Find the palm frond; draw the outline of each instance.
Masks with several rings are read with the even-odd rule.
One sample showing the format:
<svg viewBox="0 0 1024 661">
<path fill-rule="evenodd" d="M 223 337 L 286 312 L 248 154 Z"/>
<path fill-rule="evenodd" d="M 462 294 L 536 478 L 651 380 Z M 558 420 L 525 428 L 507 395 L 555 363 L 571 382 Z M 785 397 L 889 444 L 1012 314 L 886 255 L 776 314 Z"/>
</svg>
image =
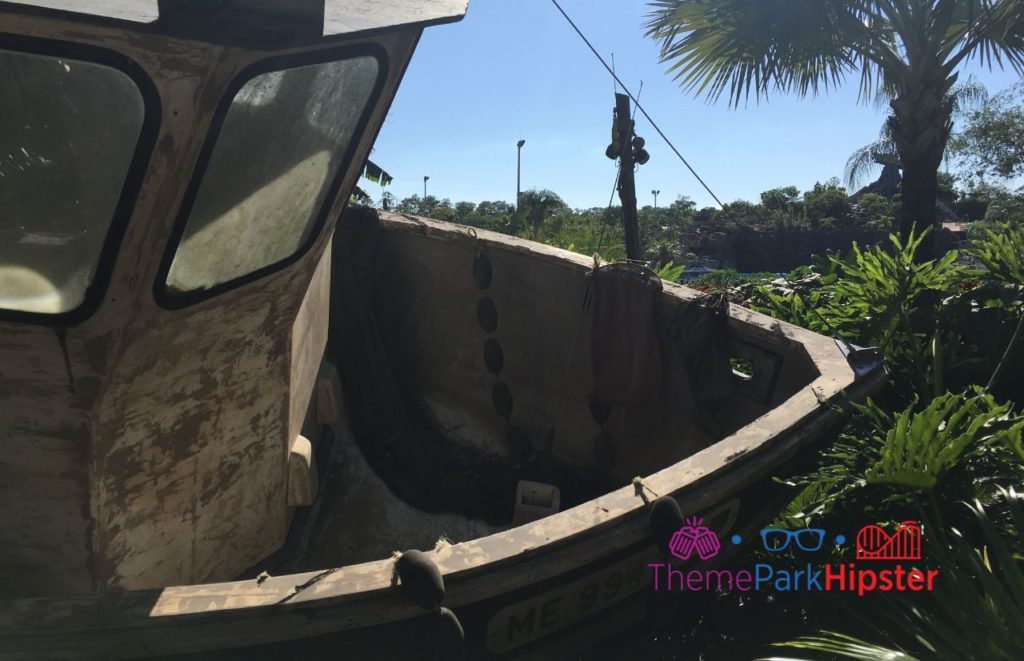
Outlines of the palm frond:
<svg viewBox="0 0 1024 661">
<path fill-rule="evenodd" d="M 838 86 L 848 74 L 859 68 L 866 71 L 872 85 L 884 78 L 874 65 L 860 66 L 858 49 L 866 32 L 863 20 L 847 3 L 836 0 L 660 0 L 653 3 L 646 29 L 649 36 L 661 42 L 661 60 L 671 63 L 669 70 L 683 87 L 714 100 L 727 93 L 731 104 L 736 105 L 752 96 L 759 99 L 774 90 L 791 91 L 804 95 L 816 94 Z"/>
<path fill-rule="evenodd" d="M 954 115 L 961 115 L 970 110 L 978 108 L 988 100 L 988 92 L 984 85 L 979 82 L 973 75 L 964 82 L 955 86 L 950 93 L 950 99 Z"/>
<path fill-rule="evenodd" d="M 788 642 L 776 644 L 780 647 L 788 647 L 865 661 L 918 661 L 918 657 L 913 656 L 892 648 L 873 644 L 852 636 L 841 633 L 829 631 L 825 631 L 816 636 L 806 636 Z M 799 661 L 793 657 L 772 657 L 761 661 Z"/>
<path fill-rule="evenodd" d="M 844 182 L 851 189 L 857 189 L 865 183 L 870 180 L 872 172 L 881 164 L 890 163 L 898 163 L 899 158 L 896 143 L 889 137 L 883 137 L 878 140 L 856 150 L 850 157 L 847 162 L 844 174 Z M 883 133 L 887 132 L 883 128 Z"/>
<path fill-rule="evenodd" d="M 1024 73 L 1024 4 L 1019 0 L 962 0 L 956 4 L 943 47 L 940 52 L 946 62 L 945 67 L 951 71 L 963 61 L 977 59 L 982 65 L 990 67 L 994 65 L 1003 66 L 1004 62 L 1012 67 L 1019 73 Z"/>
</svg>

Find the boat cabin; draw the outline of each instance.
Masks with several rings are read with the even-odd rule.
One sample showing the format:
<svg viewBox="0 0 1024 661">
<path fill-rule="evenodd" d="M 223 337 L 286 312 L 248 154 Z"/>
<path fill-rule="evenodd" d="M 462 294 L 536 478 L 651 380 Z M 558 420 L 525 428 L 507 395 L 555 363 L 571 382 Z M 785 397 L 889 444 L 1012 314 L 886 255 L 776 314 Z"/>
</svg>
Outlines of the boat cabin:
<svg viewBox="0 0 1024 661">
<path fill-rule="evenodd" d="M 289 471 L 312 451 L 301 433 L 326 345 L 331 235 L 424 26 L 461 18 L 465 1 L 275 2 L 264 0 L 108 2 L 56 1 L 0 3 L 0 424 L 0 594 L 37 596 L 148 587 L 234 577 L 281 546 L 290 522 Z"/>
</svg>

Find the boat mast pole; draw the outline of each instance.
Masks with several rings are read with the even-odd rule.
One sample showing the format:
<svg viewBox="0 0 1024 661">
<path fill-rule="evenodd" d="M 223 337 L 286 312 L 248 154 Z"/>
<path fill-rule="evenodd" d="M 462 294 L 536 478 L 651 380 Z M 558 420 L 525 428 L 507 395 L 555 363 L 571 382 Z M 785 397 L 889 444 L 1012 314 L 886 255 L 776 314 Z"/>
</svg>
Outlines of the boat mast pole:
<svg viewBox="0 0 1024 661">
<path fill-rule="evenodd" d="M 618 190 L 622 208 L 625 236 L 627 259 L 641 261 L 642 255 L 638 223 L 634 173 L 633 128 L 630 109 L 630 100 L 627 95 L 616 93 L 616 125 L 620 150 L 620 172 Z"/>
</svg>

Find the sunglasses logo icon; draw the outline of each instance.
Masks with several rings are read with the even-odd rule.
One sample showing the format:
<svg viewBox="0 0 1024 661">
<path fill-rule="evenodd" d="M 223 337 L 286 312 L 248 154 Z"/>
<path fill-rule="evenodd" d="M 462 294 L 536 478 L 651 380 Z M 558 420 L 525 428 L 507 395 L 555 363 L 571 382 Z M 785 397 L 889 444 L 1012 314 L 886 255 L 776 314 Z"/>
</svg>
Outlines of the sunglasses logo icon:
<svg viewBox="0 0 1024 661">
<path fill-rule="evenodd" d="M 805 528 L 797 530 L 777 529 L 761 529 L 761 536 L 764 549 L 770 552 L 781 552 L 788 548 L 792 541 L 796 547 L 805 552 L 815 552 L 822 548 L 826 533 L 825 529 L 815 528 Z"/>
</svg>

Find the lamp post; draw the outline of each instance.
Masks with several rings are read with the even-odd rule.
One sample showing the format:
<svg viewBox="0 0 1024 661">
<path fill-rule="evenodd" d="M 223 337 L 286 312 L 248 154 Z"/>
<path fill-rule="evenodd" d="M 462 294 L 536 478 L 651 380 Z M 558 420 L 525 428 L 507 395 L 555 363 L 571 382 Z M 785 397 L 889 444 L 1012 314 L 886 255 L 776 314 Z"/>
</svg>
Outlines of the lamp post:
<svg viewBox="0 0 1024 661">
<path fill-rule="evenodd" d="M 423 178 L 423 182 L 424 190 L 423 194 L 424 202 L 426 201 L 427 193 L 427 181 L 428 181 L 430 177 L 426 175 Z"/>
<path fill-rule="evenodd" d="M 657 209 L 657 197 L 660 193 L 660 190 L 651 190 L 652 194 L 654 198 L 654 208 Z"/>
<path fill-rule="evenodd" d="M 518 212 L 521 196 L 521 150 L 526 141 L 524 139 L 520 139 L 517 143 L 517 186 L 516 205 L 516 209 Z"/>
</svg>

